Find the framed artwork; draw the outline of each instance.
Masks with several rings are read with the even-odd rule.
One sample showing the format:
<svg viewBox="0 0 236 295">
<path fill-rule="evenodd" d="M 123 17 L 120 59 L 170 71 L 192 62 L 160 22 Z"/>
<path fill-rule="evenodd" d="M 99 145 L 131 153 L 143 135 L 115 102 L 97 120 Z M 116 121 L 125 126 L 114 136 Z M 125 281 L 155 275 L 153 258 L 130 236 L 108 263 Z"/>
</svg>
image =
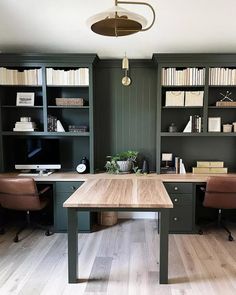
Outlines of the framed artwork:
<svg viewBox="0 0 236 295">
<path fill-rule="evenodd" d="M 32 92 L 17 92 L 16 105 L 17 106 L 34 106 L 34 102 L 35 94 Z"/>
<path fill-rule="evenodd" d="M 221 117 L 209 117 L 208 120 L 208 132 L 221 132 Z"/>
</svg>

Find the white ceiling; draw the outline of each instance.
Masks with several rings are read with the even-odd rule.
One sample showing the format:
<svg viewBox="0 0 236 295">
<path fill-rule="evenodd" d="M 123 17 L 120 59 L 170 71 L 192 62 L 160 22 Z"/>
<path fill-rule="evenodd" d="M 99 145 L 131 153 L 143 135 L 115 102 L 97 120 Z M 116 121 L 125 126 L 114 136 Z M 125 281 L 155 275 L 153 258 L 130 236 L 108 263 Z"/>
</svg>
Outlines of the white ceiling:
<svg viewBox="0 0 236 295">
<path fill-rule="evenodd" d="M 147 0 L 155 9 L 157 16 L 157 20 L 152 29 L 146 32 L 139 33 L 129 36 L 116 38 L 112 37 L 106 37 L 94 34 L 86 25 L 87 18 L 114 5 L 114 0 L 0 0 L 0 51 L 5 53 L 12 52 L 43 53 L 97 53 L 100 58 L 121 58 L 126 51 L 129 58 L 150 58 L 154 52 L 226 52 L 236 52 L 236 0 Z M 124 8 L 129 9 L 151 18 L 151 13 L 149 9 L 125 5 Z"/>
</svg>

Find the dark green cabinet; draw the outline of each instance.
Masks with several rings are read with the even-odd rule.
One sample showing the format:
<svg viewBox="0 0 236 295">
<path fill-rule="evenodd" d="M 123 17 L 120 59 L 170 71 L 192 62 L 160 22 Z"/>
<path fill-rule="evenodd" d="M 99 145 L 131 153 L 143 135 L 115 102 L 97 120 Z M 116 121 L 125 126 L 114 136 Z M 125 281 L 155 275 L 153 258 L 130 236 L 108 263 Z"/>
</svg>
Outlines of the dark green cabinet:
<svg viewBox="0 0 236 295">
<path fill-rule="evenodd" d="M 73 182 L 69 181 L 71 182 L 56 182 L 55 186 L 54 199 L 54 230 L 57 232 L 63 232 L 67 231 L 67 209 L 63 208 L 63 204 L 67 198 L 68 199 L 83 183 L 84 182 Z M 86 211 L 87 212 L 81 212 L 78 214 L 78 218 L 79 232 L 90 232 L 92 228 L 92 222 L 91 213 Z"/>
<path fill-rule="evenodd" d="M 173 203 L 174 207 L 170 212 L 170 233 L 189 233 L 193 231 L 194 223 L 193 224 L 194 216 L 194 192 L 192 183 L 165 183 L 166 189 Z"/>
</svg>

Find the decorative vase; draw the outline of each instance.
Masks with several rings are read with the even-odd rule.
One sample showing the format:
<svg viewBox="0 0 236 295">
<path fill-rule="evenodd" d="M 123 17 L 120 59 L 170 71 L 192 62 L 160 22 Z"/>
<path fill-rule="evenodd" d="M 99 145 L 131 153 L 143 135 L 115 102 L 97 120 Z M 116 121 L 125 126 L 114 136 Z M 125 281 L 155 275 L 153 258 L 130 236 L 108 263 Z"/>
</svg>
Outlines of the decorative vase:
<svg viewBox="0 0 236 295">
<path fill-rule="evenodd" d="M 125 160 L 127 161 L 117 161 L 117 163 L 119 167 L 119 171 L 122 172 L 130 172 L 130 171 L 132 167 L 132 162 L 129 160 Z"/>
</svg>

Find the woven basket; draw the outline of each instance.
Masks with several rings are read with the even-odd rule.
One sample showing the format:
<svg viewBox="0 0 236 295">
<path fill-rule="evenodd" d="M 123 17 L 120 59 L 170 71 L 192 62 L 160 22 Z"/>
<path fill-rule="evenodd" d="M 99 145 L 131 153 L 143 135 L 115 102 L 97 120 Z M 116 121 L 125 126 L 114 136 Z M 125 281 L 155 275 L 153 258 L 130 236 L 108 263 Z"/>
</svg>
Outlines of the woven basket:
<svg viewBox="0 0 236 295">
<path fill-rule="evenodd" d="M 84 104 L 84 99 L 82 98 L 56 98 L 56 105 L 59 106 L 83 106 Z"/>
</svg>

